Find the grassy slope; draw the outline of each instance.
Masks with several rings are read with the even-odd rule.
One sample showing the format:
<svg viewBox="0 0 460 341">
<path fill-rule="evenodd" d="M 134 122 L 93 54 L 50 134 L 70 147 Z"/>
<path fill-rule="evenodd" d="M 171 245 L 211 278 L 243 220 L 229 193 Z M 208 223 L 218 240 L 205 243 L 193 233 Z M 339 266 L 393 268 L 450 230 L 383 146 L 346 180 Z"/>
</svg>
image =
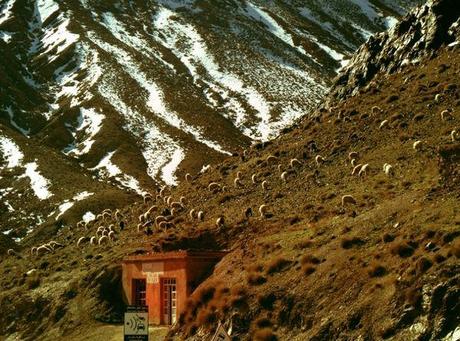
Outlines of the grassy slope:
<svg viewBox="0 0 460 341">
<path fill-rule="evenodd" d="M 217 318 L 226 320 L 233 314 L 234 332 L 241 337 L 277 334 L 280 340 L 373 339 L 395 335 L 395 339 L 413 339 L 421 329 L 407 327 L 427 316 L 426 334 L 438 339 L 458 324 L 458 284 L 460 217 L 458 164 L 459 144 L 450 142 L 449 131 L 460 128 L 460 92 L 457 81 L 460 73 L 460 59 L 457 50 L 444 51 L 421 67 L 408 67 L 403 73 L 380 79 L 377 85 L 338 105 L 331 113 L 323 113 L 316 119 L 307 119 L 262 149 L 253 148 L 245 162 L 239 157 L 230 157 L 189 184 L 184 182 L 172 192 L 173 199 L 186 196 L 189 208 L 202 209 L 206 214 L 205 222 L 191 221 L 185 213 L 175 218 L 176 228 L 148 237 L 136 232 L 137 218 L 150 204 L 138 203 L 124 209 L 128 229 L 119 233 L 119 240 L 112 245 L 76 249 L 76 240 L 83 235 L 93 235 L 98 222 L 88 230 L 62 229 L 56 239 L 67 245 L 53 254 L 31 259 L 25 249 L 21 260 L 6 256 L 2 261 L 0 304 L 5 312 L 0 318 L 0 329 L 10 333 L 17 331 L 33 339 L 66 336 L 77 331 L 85 332 L 97 320 L 116 322 L 122 310 L 117 263 L 125 255 L 134 251 L 197 248 L 225 248 L 233 251 L 217 266 L 213 275 L 199 287 L 190 303 L 190 311 L 181 318 L 180 335 L 199 333 L 194 339 L 201 339 Z M 369 163 L 371 169 L 364 178 L 353 177 L 347 156 L 350 151 L 359 151 L 361 163 Z M 280 179 L 278 164 L 287 170 L 291 158 L 298 158 L 303 164 L 290 174 L 286 183 Z M 439 162 L 439 148 L 456 150 L 456 158 L 452 164 Z M 341 208 L 340 199 L 345 194 L 353 194 L 358 204 Z M 210 193 L 206 187 L 213 180 L 227 187 L 225 192 Z M 392 163 L 396 175 L 388 179 L 382 171 L 383 163 Z M 454 120 L 440 121 L 440 111 L 453 108 Z M 268 205 L 271 218 L 259 218 L 257 211 L 261 204 Z M 232 182 L 238 170 L 243 174 L 243 187 L 235 188 Z M 315 166 L 314 158 L 318 153 L 327 160 L 320 168 Z M 423 140 L 423 149 L 418 153 L 411 147 L 415 140 Z M 215 220 L 222 214 L 225 218 L 225 227 L 215 228 Z M 383 108 L 383 114 L 369 115 L 374 104 Z M 434 95 L 443 92 L 445 99 L 440 104 L 434 103 Z M 256 216 L 246 219 L 243 212 L 251 206 Z M 258 173 L 259 183 L 254 186 L 250 180 L 252 173 Z M 267 165 L 268 155 L 278 156 L 278 162 Z M 263 192 L 260 183 L 263 179 L 269 182 L 269 190 Z M 380 131 L 379 125 L 385 118 L 392 122 Z M 37 268 L 37 274 L 26 276 L 25 271 Z M 430 242 L 436 246 L 431 252 L 424 247 Z M 388 102 L 390 95 L 399 95 L 397 99 Z"/>
</svg>

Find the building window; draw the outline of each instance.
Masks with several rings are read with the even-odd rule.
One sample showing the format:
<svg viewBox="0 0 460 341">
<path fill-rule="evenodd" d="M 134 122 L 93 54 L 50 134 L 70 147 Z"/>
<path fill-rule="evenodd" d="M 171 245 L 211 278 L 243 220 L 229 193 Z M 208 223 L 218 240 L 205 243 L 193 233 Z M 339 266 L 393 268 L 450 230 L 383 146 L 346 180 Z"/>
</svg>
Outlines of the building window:
<svg viewBox="0 0 460 341">
<path fill-rule="evenodd" d="M 146 280 L 144 279 L 133 279 L 133 304 L 137 306 L 146 306 Z"/>
<path fill-rule="evenodd" d="M 161 280 L 162 296 L 163 306 L 162 304 L 163 312 L 163 323 L 168 325 L 172 325 L 176 322 L 177 314 L 177 300 L 176 279 L 174 278 L 164 278 Z"/>
</svg>

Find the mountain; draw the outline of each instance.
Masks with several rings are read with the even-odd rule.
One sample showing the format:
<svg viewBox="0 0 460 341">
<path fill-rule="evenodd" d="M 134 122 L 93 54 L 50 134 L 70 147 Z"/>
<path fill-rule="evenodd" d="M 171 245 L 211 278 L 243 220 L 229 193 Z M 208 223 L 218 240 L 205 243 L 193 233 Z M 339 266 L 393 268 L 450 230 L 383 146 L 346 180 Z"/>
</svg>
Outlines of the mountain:
<svg viewBox="0 0 460 341">
<path fill-rule="evenodd" d="M 163 185 L 176 186 L 187 172 L 195 174 L 208 164 L 214 164 L 247 146 L 254 140 L 270 140 L 299 118 L 307 114 L 320 102 L 340 67 L 346 65 L 350 55 L 375 32 L 382 31 L 393 25 L 416 1 L 259 1 L 100 1 L 6 0 L 0 6 L 0 109 L 0 185 L 3 204 L 0 208 L 0 229 L 18 241 L 32 233 L 52 235 L 56 229 L 82 219 L 89 220 L 102 208 L 124 206 L 140 194 L 156 190 Z"/>
</svg>

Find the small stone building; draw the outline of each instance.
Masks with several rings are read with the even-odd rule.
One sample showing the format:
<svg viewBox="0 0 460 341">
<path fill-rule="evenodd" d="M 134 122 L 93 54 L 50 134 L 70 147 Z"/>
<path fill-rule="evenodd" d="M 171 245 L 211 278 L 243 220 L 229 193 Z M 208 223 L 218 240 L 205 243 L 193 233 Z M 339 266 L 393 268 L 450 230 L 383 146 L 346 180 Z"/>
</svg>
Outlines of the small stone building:
<svg viewBox="0 0 460 341">
<path fill-rule="evenodd" d="M 176 252 L 154 253 L 143 255 L 127 256 L 122 263 L 122 279 L 123 289 L 129 305 L 148 306 L 149 314 L 149 323 L 159 325 L 170 325 L 175 323 L 180 313 L 184 310 L 186 300 L 195 289 L 212 271 L 214 267 L 226 253 L 222 251 L 208 251 L 204 252 L 186 251 L 178 251 Z"/>
</svg>

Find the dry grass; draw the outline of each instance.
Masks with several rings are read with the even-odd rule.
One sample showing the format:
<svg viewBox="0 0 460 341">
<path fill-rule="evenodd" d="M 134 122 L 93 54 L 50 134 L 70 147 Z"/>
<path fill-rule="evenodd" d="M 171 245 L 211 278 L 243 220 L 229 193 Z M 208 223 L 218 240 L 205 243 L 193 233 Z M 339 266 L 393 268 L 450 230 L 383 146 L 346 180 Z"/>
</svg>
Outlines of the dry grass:
<svg viewBox="0 0 460 341">
<path fill-rule="evenodd" d="M 266 264 L 266 273 L 270 275 L 284 271 L 288 267 L 292 264 L 292 261 L 286 259 L 282 257 L 278 257 L 274 259 L 273 259 Z"/>
</svg>

